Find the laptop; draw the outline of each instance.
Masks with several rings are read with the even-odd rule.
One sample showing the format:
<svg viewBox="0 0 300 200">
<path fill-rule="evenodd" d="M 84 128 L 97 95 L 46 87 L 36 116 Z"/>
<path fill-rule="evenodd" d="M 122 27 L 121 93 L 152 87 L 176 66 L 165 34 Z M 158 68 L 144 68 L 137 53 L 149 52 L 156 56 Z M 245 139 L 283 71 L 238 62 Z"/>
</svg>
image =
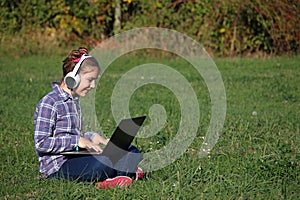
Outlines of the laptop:
<svg viewBox="0 0 300 200">
<path fill-rule="evenodd" d="M 70 151 L 62 152 L 59 154 L 72 156 L 79 155 L 103 155 L 108 157 L 113 163 L 117 161 L 127 153 L 128 153 L 128 149 L 143 123 L 146 117 L 147 116 L 140 116 L 138 117 L 125 119 L 121 120 L 116 128 L 113 133 L 109 141 L 105 147 L 104 148 L 102 152 L 97 152 L 85 150 L 85 149 L 77 151 Z"/>
</svg>

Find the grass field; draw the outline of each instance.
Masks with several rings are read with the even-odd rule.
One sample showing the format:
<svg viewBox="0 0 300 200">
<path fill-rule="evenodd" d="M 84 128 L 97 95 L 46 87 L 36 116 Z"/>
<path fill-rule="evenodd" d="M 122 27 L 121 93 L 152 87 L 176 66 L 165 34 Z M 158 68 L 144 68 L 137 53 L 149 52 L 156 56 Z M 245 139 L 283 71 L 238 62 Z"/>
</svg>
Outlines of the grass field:
<svg viewBox="0 0 300 200">
<path fill-rule="evenodd" d="M 222 75 L 226 91 L 227 103 L 227 110 L 226 119 L 222 134 L 218 142 L 207 158 L 199 159 L 198 152 L 207 129 L 210 115 L 210 102 L 207 89 L 202 79 L 184 61 L 163 59 L 159 61 L 178 70 L 188 79 L 197 95 L 201 111 L 200 126 L 196 137 L 191 145 L 183 155 L 170 165 L 159 170 L 147 174 L 145 179 L 134 183 L 131 188 L 106 190 L 100 190 L 94 187 L 92 183 L 80 183 L 52 180 L 43 180 L 39 177 L 37 160 L 33 144 L 33 113 L 38 100 L 44 95 L 51 90 L 51 82 L 61 78 L 61 56 L 44 57 L 40 56 L 32 56 L 16 59 L 12 59 L 1 56 L 0 61 L 0 71 L 1 75 L 0 84 L 0 143 L 1 147 L 0 156 L 1 163 L 0 174 L 0 199 L 298 199 L 300 195 L 300 137 L 299 132 L 300 112 L 300 57 L 286 57 L 263 60 L 255 59 L 219 59 L 215 61 Z M 152 84 L 142 88 L 133 95 L 130 106 L 131 115 L 147 114 L 150 106 L 158 103 L 164 106 L 168 117 L 168 125 L 155 136 L 145 139 L 137 139 L 136 143 L 143 152 L 149 152 L 160 148 L 172 140 L 178 128 L 178 122 L 180 118 L 180 108 L 175 96 L 168 89 Z M 146 59 L 128 56 L 116 62 L 105 72 L 97 89 L 97 100 L 96 109 L 98 118 L 104 133 L 110 133 L 115 126 L 110 109 L 110 97 L 114 84 L 127 70 L 139 64 L 145 63 Z"/>
</svg>

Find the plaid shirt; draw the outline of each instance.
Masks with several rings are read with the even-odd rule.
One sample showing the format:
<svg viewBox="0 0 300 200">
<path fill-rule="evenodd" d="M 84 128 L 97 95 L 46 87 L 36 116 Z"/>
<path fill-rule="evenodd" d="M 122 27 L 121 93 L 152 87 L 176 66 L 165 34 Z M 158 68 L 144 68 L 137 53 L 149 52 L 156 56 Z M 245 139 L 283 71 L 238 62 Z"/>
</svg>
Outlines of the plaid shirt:
<svg viewBox="0 0 300 200">
<path fill-rule="evenodd" d="M 78 98 L 74 98 L 60 87 L 58 82 L 53 82 L 52 86 L 53 90 L 40 100 L 36 108 L 34 115 L 34 142 L 36 151 L 39 161 L 39 171 L 46 177 L 58 171 L 67 159 L 66 157 L 60 154 L 60 152 L 74 150 L 78 142 L 80 135 L 91 140 L 96 133 L 92 132 L 81 133 L 82 121 L 82 117 Z"/>
</svg>

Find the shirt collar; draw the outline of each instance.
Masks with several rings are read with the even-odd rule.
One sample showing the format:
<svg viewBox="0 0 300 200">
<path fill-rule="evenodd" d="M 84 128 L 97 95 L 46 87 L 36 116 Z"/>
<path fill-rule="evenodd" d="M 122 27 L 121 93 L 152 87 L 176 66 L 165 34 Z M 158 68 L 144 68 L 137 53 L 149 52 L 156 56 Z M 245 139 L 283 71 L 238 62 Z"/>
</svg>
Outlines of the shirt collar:
<svg viewBox="0 0 300 200">
<path fill-rule="evenodd" d="M 52 87 L 53 89 L 59 96 L 60 97 L 64 100 L 62 101 L 67 101 L 69 99 L 77 99 L 75 98 L 60 87 L 60 82 L 58 81 L 56 81 L 52 83 Z"/>
</svg>

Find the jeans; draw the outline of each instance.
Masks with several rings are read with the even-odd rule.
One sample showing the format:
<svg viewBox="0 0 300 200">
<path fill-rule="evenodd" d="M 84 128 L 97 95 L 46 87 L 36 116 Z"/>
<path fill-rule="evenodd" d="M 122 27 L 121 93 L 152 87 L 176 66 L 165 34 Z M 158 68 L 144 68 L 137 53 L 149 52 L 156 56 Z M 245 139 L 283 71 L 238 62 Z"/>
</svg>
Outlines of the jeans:
<svg viewBox="0 0 300 200">
<path fill-rule="evenodd" d="M 69 157 L 67 161 L 63 164 L 59 171 L 54 173 L 49 176 L 49 178 L 54 178 L 79 181 L 102 181 L 108 178 L 112 178 L 118 176 L 125 176 L 134 177 L 138 165 L 141 159 L 141 154 L 136 147 L 131 145 L 128 150 L 128 153 L 123 156 L 120 160 L 113 164 L 108 157 L 100 155 L 94 156 L 90 155 L 86 156 Z"/>
</svg>

